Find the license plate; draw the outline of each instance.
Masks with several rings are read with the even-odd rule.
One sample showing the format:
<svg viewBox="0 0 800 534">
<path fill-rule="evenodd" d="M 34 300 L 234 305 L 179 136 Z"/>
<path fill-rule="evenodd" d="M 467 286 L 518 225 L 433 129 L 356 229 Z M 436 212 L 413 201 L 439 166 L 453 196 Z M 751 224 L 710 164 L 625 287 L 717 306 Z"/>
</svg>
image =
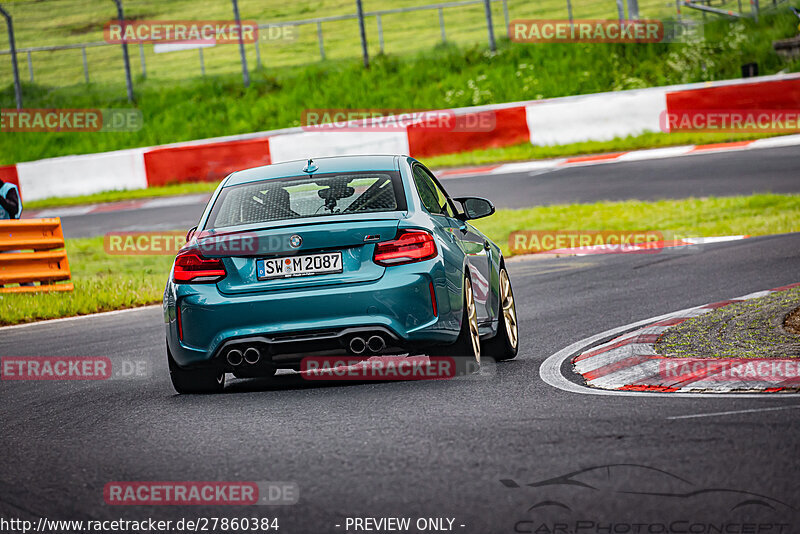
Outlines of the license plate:
<svg viewBox="0 0 800 534">
<path fill-rule="evenodd" d="M 259 280 L 336 273 L 342 272 L 342 255 L 341 252 L 328 253 L 257 260 L 257 276 Z"/>
</svg>

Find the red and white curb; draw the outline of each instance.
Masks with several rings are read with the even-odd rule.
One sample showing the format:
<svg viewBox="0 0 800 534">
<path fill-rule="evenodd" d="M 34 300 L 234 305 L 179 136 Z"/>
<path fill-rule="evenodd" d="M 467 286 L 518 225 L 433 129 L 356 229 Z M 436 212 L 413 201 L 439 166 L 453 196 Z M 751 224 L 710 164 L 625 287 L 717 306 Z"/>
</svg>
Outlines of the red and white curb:
<svg viewBox="0 0 800 534">
<path fill-rule="evenodd" d="M 45 218 L 79 216 L 120 211 L 124 211 L 192 205 L 205 205 L 210 198 L 211 194 L 197 194 L 155 198 L 120 202 L 75 206 L 59 207 L 39 210 L 23 211 L 23 218 Z"/>
<path fill-rule="evenodd" d="M 476 176 L 486 176 L 541 171 L 547 171 L 574 166 L 586 166 L 627 161 L 640 161 L 684 156 L 765 148 L 773 148 L 800 145 L 800 134 L 748 141 L 705 145 L 695 145 L 641 150 L 635 151 L 544 160 L 537 160 L 466 168 L 441 170 L 434 173 L 438 178 L 449 179 Z M 80 216 L 88 214 L 198 204 L 205 204 L 210 197 L 209 193 L 201 195 L 189 195 L 80 206 L 55 208 L 23 212 L 23 218 L 38 218 Z"/>
<path fill-rule="evenodd" d="M 796 283 L 770 290 L 758 292 L 733 299 L 682 310 L 581 353 L 572 359 L 573 369 L 583 377 L 589 387 L 627 391 L 686 392 L 724 392 L 747 391 L 776 392 L 800 388 L 800 359 L 760 359 L 727 361 L 723 359 L 705 358 L 667 358 L 656 353 L 655 344 L 664 331 L 687 320 L 731 304 L 800 286 Z"/>
<path fill-rule="evenodd" d="M 800 145 L 800 135 L 789 135 L 748 141 L 701 145 L 690 145 L 583 156 L 492 165 L 468 168 L 442 170 L 436 173 L 437 177 L 442 179 L 466 177 L 480 175 L 496 175 L 517 173 L 550 171 L 562 168 L 634 161 L 639 161 L 708 154 L 712 153 L 783 147 Z"/>
<path fill-rule="evenodd" d="M 372 154 L 407 154 L 422 159 L 434 156 L 529 143 L 536 146 L 560 146 L 589 141 L 609 141 L 650 132 L 670 131 L 671 125 L 666 118 L 706 112 L 711 109 L 749 113 L 757 109 L 796 109 L 800 101 L 800 72 L 766 76 L 665 86 L 431 111 L 435 113 L 459 117 L 464 124 L 482 126 L 477 128 L 432 127 L 418 117 L 407 121 L 396 115 L 388 122 L 385 116 L 367 129 L 361 123 L 340 123 L 341 128 L 295 127 L 163 145 L 59 157 L 0 166 L 0 178 L 19 185 L 23 199 L 30 201 L 53 197 L 71 197 L 111 190 L 141 189 L 166 185 L 170 183 L 220 180 L 234 170 L 313 157 Z M 558 159 L 557 165 L 594 163 L 599 157 Z M 640 157 L 641 152 L 598 156 L 610 162 Z M 688 152 L 717 150 L 711 146 L 689 147 Z M 663 154 L 672 155 L 676 149 L 658 149 Z"/>
</svg>

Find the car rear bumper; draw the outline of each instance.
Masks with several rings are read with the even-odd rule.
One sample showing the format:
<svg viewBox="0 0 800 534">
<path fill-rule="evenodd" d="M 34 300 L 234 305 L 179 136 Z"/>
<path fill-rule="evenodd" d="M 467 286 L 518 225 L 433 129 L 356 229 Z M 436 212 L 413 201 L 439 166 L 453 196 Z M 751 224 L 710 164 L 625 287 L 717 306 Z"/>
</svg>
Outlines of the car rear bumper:
<svg viewBox="0 0 800 534">
<path fill-rule="evenodd" d="M 441 320 L 442 312 L 449 310 L 449 294 L 440 262 L 433 260 L 413 265 L 393 267 L 391 275 L 372 282 L 289 291 L 269 292 L 231 296 L 221 294 L 213 284 L 176 285 L 169 282 L 164 300 L 167 338 L 173 358 L 181 367 L 215 363 L 224 364 L 225 353 L 230 347 L 249 343 L 258 344 L 264 357 L 277 363 L 294 359 L 306 352 L 310 354 L 333 350 L 346 351 L 351 336 L 379 332 L 387 339 L 387 350 L 411 351 L 427 346 L 454 342 L 459 327 L 450 320 Z M 430 282 L 436 287 L 438 316 L 434 316 L 430 293 Z M 182 339 L 179 333 L 175 301 L 179 304 Z"/>
</svg>

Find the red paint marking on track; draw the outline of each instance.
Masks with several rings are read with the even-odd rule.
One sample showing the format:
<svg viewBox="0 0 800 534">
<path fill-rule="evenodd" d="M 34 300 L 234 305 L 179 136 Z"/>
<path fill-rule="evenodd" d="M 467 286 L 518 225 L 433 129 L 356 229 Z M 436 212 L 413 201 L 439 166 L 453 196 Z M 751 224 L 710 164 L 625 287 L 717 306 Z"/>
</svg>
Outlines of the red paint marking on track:
<svg viewBox="0 0 800 534">
<path fill-rule="evenodd" d="M 655 385 L 640 385 L 635 384 L 631 385 L 626 385 L 617 389 L 624 391 L 642 391 L 665 392 L 673 392 L 678 391 L 679 388 L 665 386 Z"/>
<path fill-rule="evenodd" d="M 650 360 L 660 358 L 656 356 L 646 355 L 635 355 L 616 362 L 611 363 L 589 372 L 583 374 L 583 376 L 588 382 L 615 372 L 632 367 Z"/>
<path fill-rule="evenodd" d="M 592 254 L 651 254 L 658 253 L 667 248 L 673 248 L 683 246 L 690 246 L 694 244 L 680 240 L 668 240 L 666 241 L 654 241 L 643 243 L 634 243 L 621 245 L 613 244 L 591 245 L 590 246 L 556 249 L 528 253 L 531 254 L 550 255 L 557 254 L 581 254 L 585 255 Z"/>
<path fill-rule="evenodd" d="M 623 346 L 635 343 L 655 343 L 660 335 L 661 334 L 642 334 L 625 339 L 608 346 L 584 353 L 576 357 L 572 363 L 576 363 L 596 355 L 604 353 Z"/>
<path fill-rule="evenodd" d="M 745 147 L 753 143 L 755 141 L 741 141 L 739 142 L 733 142 L 698 145 L 694 146 L 690 151 L 691 153 L 698 152 L 710 151 L 719 150 L 724 150 L 732 148 L 736 148 Z"/>
<path fill-rule="evenodd" d="M 674 381 L 672 382 L 674 386 L 685 387 L 690 384 L 704 379 L 711 375 L 717 374 L 724 371 L 718 368 L 713 368 L 709 366 L 703 365 L 701 369 L 687 374 L 683 374 Z M 716 359 L 706 358 L 705 361 L 713 361 Z M 667 379 L 661 378 L 662 382 Z M 688 366 L 688 361 L 684 363 Z"/>
<path fill-rule="evenodd" d="M 800 282 L 792 284 L 775 288 L 772 289 L 772 291 L 782 291 L 798 287 L 800 287 Z"/>
<path fill-rule="evenodd" d="M 742 300 L 738 299 L 732 299 L 704 305 L 702 308 L 715 309 L 721 308 L 729 305 L 734 303 L 743 302 Z"/>
<path fill-rule="evenodd" d="M 569 158 L 559 164 L 560 165 L 566 165 L 574 163 L 590 162 L 595 161 L 602 161 L 615 159 L 619 157 L 628 153 L 629 152 L 617 152 L 619 153 L 601 154 L 599 155 L 581 156 Z"/>
<path fill-rule="evenodd" d="M 445 170 L 438 173 L 437 174 L 438 177 L 455 175 L 464 174 L 475 174 L 489 172 L 500 167 L 502 165 L 494 165 L 492 166 L 488 166 L 471 168 L 463 169 L 457 169 Z"/>
<path fill-rule="evenodd" d="M 674 326 L 679 324 L 691 318 L 689 317 L 677 317 L 673 318 L 664 320 L 649 325 L 649 327 L 658 326 Z"/>
</svg>

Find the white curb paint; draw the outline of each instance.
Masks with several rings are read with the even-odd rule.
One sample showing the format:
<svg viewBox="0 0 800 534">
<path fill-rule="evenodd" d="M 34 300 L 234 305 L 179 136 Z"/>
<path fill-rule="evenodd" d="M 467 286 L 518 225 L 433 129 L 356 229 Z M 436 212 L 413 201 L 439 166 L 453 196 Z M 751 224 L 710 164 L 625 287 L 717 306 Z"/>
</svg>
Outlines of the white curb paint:
<svg viewBox="0 0 800 534">
<path fill-rule="evenodd" d="M 342 131 L 320 130 L 274 136 L 269 138 L 271 163 L 277 163 L 302 159 L 346 155 L 381 155 L 408 154 L 409 150 L 408 137 L 406 131 L 375 132 Z"/>
<path fill-rule="evenodd" d="M 36 200 L 52 197 L 67 197 L 85 195 L 102 191 L 140 189 L 146 189 L 148 185 L 144 163 L 144 153 L 146 149 L 133 149 L 95 154 L 60 157 L 16 164 L 21 191 L 25 201 Z"/>
<path fill-rule="evenodd" d="M 566 101 L 553 100 L 526 106 L 526 115 L 531 144 L 543 146 L 562 145 L 586 141 L 607 141 L 618 137 L 622 138 L 660 131 L 660 116 L 667 111 L 666 88 L 659 87 L 650 89 L 591 95 L 585 95 Z"/>
</svg>

